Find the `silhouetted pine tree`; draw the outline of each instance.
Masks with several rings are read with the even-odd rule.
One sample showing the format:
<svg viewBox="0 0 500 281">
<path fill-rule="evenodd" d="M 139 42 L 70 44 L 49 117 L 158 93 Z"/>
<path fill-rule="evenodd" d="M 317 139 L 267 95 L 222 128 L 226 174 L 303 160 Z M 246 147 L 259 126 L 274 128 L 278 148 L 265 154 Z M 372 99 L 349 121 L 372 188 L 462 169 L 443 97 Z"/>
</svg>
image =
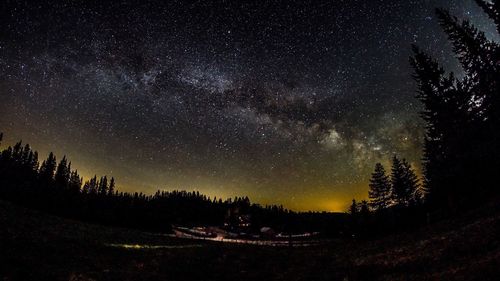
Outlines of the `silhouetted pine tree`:
<svg viewBox="0 0 500 281">
<path fill-rule="evenodd" d="M 108 191 L 108 195 L 112 196 L 114 194 L 115 190 L 115 182 L 114 177 L 112 177 L 109 184 Z"/>
<path fill-rule="evenodd" d="M 422 195 L 420 191 L 420 185 L 419 180 L 417 176 L 410 163 L 409 164 L 404 158 L 402 161 L 404 186 L 405 184 L 404 200 L 407 205 L 417 205 L 421 200 Z"/>
<path fill-rule="evenodd" d="M 39 164 L 38 161 L 38 154 L 37 152 L 32 150 L 29 144 L 26 144 L 22 152 L 18 157 L 21 157 L 18 159 L 18 163 L 22 166 L 25 173 L 29 174 L 30 177 L 34 175 L 34 173 L 37 173 Z"/>
<path fill-rule="evenodd" d="M 98 185 L 98 194 L 103 195 L 109 194 L 108 193 L 108 188 L 107 177 L 105 176 L 100 178 Z"/>
<path fill-rule="evenodd" d="M 367 201 L 366 200 L 362 200 L 358 208 L 361 216 L 366 217 L 369 215 L 370 211 L 369 205 Z"/>
<path fill-rule="evenodd" d="M 358 224 L 359 223 L 361 227 L 361 231 L 365 234 L 368 230 L 368 226 L 370 221 L 370 210 L 368 201 L 364 200 L 362 200 L 358 207 L 359 211 L 359 215 L 360 215 Z"/>
<path fill-rule="evenodd" d="M 26 163 L 27 163 L 28 168 L 34 172 L 38 172 L 39 165 L 38 158 L 38 152 L 36 151 L 30 151 L 29 154 L 28 158 Z"/>
<path fill-rule="evenodd" d="M 393 155 L 391 171 L 391 182 L 392 190 L 391 192 L 392 198 L 397 205 L 402 205 L 404 196 L 405 198 L 406 189 L 405 185 L 403 165 L 400 159 Z"/>
<path fill-rule="evenodd" d="M 98 188 L 97 177 L 98 176 L 94 175 L 95 176 L 85 182 L 83 186 L 82 191 L 84 194 L 95 195 L 97 194 Z"/>
<path fill-rule="evenodd" d="M 66 156 L 63 156 L 56 169 L 56 171 L 54 177 L 54 181 L 57 188 L 61 190 L 66 190 L 68 187 L 69 182 L 70 178 L 70 168 L 68 165 L 67 161 Z"/>
<path fill-rule="evenodd" d="M 370 206 L 371 206 L 373 210 L 381 210 L 388 207 L 391 202 L 391 183 L 389 178 L 386 174 L 384 167 L 380 162 L 375 165 L 375 169 L 370 180 L 369 189 Z"/>
<path fill-rule="evenodd" d="M 56 159 L 53 153 L 51 151 L 47 159 L 43 161 L 40 167 L 39 175 L 40 181 L 41 179 L 42 184 L 46 185 L 51 183 L 53 180 L 56 167 L 57 163 L 56 164 Z"/>
<path fill-rule="evenodd" d="M 415 77 L 419 85 L 419 99 L 424 103 L 425 109 L 422 115 L 427 124 L 424 152 L 424 183 L 428 201 L 433 207 L 445 206 L 451 210 L 472 205 L 499 193 L 492 183 L 494 177 L 500 166 L 500 151 L 498 144 L 500 140 L 499 128 L 500 124 L 500 48 L 498 43 L 488 40 L 485 35 L 466 20 L 461 22 L 444 10 L 438 8 L 437 13 L 440 23 L 453 45 L 453 50 L 461 64 L 465 75 L 460 81 L 451 74 L 445 77 L 444 70 L 432 59 L 414 46 L 415 56 L 410 60 L 415 70 Z M 499 1 L 488 2 L 477 0 L 479 4 L 495 22 L 499 28 Z"/>
<path fill-rule="evenodd" d="M 358 205 L 355 199 L 352 199 L 352 203 L 350 207 L 349 208 L 349 214 L 354 217 L 355 216 L 357 215 L 358 211 Z"/>
<path fill-rule="evenodd" d="M 69 182 L 69 190 L 71 190 L 73 192 L 80 192 L 80 191 L 82 187 L 82 179 L 79 175 L 77 170 L 75 170 L 71 172 Z"/>
<path fill-rule="evenodd" d="M 22 162 L 23 149 L 22 145 L 22 141 L 20 141 L 14 145 L 12 152 L 12 158 L 14 162 L 15 165 L 20 165 Z"/>
<path fill-rule="evenodd" d="M 392 191 L 392 197 L 397 206 L 408 206 L 417 202 L 419 197 L 419 183 L 418 178 L 413 170 L 411 166 L 405 159 L 401 160 L 394 155 L 392 163 L 391 175 Z"/>
<path fill-rule="evenodd" d="M 94 177 L 89 180 L 89 191 L 88 193 L 92 195 L 97 195 L 98 193 L 98 182 L 97 177 L 95 174 Z"/>
</svg>

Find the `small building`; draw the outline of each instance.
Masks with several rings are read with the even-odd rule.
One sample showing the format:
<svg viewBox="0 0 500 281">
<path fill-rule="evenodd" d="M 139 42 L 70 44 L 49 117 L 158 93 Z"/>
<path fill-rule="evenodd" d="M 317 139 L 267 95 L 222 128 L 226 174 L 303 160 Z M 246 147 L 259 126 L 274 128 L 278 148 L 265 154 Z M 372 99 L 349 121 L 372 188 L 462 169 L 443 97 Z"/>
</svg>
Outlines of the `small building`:
<svg viewBox="0 0 500 281">
<path fill-rule="evenodd" d="M 276 235 L 275 231 L 270 227 L 261 227 L 260 229 L 260 233 L 262 238 L 268 238 L 266 239 L 274 238 Z"/>
</svg>

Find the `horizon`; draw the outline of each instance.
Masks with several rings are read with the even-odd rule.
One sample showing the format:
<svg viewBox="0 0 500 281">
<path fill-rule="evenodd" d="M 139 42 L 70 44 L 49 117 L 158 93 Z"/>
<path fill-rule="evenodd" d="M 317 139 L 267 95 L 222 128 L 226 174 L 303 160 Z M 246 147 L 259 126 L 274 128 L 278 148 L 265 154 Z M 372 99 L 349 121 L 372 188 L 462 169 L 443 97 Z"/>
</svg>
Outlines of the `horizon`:
<svg viewBox="0 0 500 281">
<path fill-rule="evenodd" d="M 344 200 L 329 198 L 320 202 L 319 206 L 327 206 L 314 209 L 309 209 L 306 207 L 300 208 L 292 208 L 282 203 L 270 200 L 268 201 L 259 201 L 247 194 L 238 194 L 238 193 L 222 195 L 218 193 L 206 193 L 194 186 L 190 187 L 184 187 L 180 188 L 164 186 L 165 187 L 160 186 L 156 187 L 152 186 L 146 192 L 141 189 L 134 188 L 134 186 L 122 186 L 120 179 L 112 174 L 97 174 L 92 172 L 92 170 L 80 169 L 78 165 L 78 161 L 73 161 L 73 157 L 70 155 L 47 150 L 39 150 L 33 143 L 21 138 L 15 138 L 4 133 L 3 140 L 0 144 L 0 149 L 4 149 L 20 141 L 25 145 L 29 144 L 31 148 L 39 153 L 39 161 L 40 163 L 47 158 L 50 152 L 53 152 L 58 162 L 64 155 L 72 165 L 72 169 L 78 171 L 84 182 L 95 176 L 99 177 L 106 176 L 109 178 L 113 177 L 115 178 L 117 191 L 122 192 L 134 193 L 135 192 L 147 195 L 153 195 L 158 191 L 165 191 L 169 192 L 174 191 L 198 192 L 212 199 L 215 197 L 223 200 L 232 199 L 236 197 L 249 197 L 252 204 L 257 204 L 263 206 L 270 206 L 274 205 L 278 206 L 282 205 L 285 209 L 296 212 L 317 212 L 340 213 L 347 213 L 352 199 L 360 200 L 368 200 L 368 195 L 364 189 L 368 184 L 368 182 L 364 183 L 363 184 L 361 193 L 357 196 L 349 197 Z M 315 198 L 311 198 L 310 200 L 317 204 L 318 203 Z M 390 166 L 389 161 L 386 161 L 385 165 Z"/>
<path fill-rule="evenodd" d="M 26 3 L 6 3 L 17 7 L 5 20 L 10 23 L 0 44 L 5 53 L 0 59 L 1 87 L 0 128 L 5 134 L 5 145 L 22 139 L 40 152 L 41 161 L 50 150 L 59 158 L 66 154 L 85 179 L 97 174 L 116 177 L 119 190 L 152 194 L 158 189 L 195 189 L 208 196 L 226 197 L 247 196 L 255 203 L 282 205 L 294 211 L 346 211 L 352 199 L 366 199 L 369 179 L 375 163 L 382 162 L 387 168 L 392 155 L 407 159 L 420 176 L 424 123 L 418 115 L 422 106 L 415 97 L 417 89 L 408 60 L 412 44 L 417 44 L 439 59 L 445 68 L 460 75 L 462 71 L 434 14 L 435 6 L 447 6 L 453 15 L 469 19 L 489 36 L 498 39 L 494 25 L 473 1 L 387 1 L 315 2 L 310 5 L 280 1 L 264 4 L 257 1 L 246 4 L 199 2 L 187 6 L 177 3 L 143 3 L 137 6 L 127 3 L 98 4 L 77 1 L 69 4 L 48 1 L 35 8 Z M 33 23 L 44 33 L 32 30 Z M 372 10 L 381 13 L 373 17 Z"/>
</svg>

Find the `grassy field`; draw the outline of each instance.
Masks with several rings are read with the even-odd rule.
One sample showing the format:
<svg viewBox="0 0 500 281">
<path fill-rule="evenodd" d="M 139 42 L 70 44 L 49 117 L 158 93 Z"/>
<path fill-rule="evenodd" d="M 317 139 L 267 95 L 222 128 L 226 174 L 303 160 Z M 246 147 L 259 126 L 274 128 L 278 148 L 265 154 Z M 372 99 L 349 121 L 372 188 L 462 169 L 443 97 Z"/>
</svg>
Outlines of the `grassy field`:
<svg viewBox="0 0 500 281">
<path fill-rule="evenodd" d="M 342 241 L 330 242 L 324 245 L 305 248 L 272 247 L 229 244 L 175 239 L 158 234 L 92 225 L 47 215 L 0 201 L 0 280 L 239 280 L 456 280 L 500 280 L 500 212 L 488 211 L 420 230 L 416 233 L 395 235 L 376 241 Z"/>
</svg>

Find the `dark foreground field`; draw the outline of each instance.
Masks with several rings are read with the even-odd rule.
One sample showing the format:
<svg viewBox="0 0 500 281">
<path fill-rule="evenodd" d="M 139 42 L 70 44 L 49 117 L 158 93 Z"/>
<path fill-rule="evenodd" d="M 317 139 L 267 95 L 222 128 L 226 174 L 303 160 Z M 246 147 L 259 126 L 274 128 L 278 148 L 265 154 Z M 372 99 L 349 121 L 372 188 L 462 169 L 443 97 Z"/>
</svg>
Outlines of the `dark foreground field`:
<svg viewBox="0 0 500 281">
<path fill-rule="evenodd" d="M 239 280 L 456 280 L 500 280 L 500 212 L 491 210 L 475 213 L 465 218 L 424 229 L 412 234 L 402 234 L 371 242 L 339 241 L 307 248 L 277 248 L 216 243 L 204 243 L 199 241 L 179 240 L 156 234 L 98 226 L 58 218 L 0 201 L 0 280 Z M 140 245 L 127 248 L 123 245 Z"/>
</svg>

